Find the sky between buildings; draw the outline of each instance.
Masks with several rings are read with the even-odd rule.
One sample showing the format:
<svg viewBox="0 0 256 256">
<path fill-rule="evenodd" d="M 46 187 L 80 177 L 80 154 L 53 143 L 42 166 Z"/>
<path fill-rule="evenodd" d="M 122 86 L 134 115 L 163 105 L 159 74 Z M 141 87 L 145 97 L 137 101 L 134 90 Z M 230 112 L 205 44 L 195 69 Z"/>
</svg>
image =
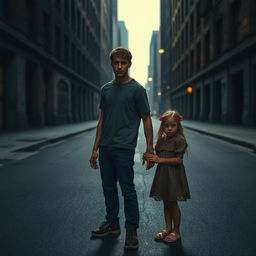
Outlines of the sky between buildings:
<svg viewBox="0 0 256 256">
<path fill-rule="evenodd" d="M 135 78 L 143 87 L 147 79 L 147 73 L 149 62 L 149 51 L 151 36 L 153 30 L 159 30 L 160 18 L 160 0 L 118 0 L 118 20 L 123 20 L 125 24 L 128 31 L 128 41 L 129 49 L 133 55 L 131 71 L 131 77 Z"/>
</svg>

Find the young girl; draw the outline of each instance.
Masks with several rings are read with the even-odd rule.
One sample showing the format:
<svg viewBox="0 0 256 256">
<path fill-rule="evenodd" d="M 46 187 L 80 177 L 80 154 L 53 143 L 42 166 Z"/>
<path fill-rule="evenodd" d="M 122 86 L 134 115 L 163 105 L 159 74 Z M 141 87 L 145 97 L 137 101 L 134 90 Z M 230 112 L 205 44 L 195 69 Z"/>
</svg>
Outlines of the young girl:
<svg viewBox="0 0 256 256">
<path fill-rule="evenodd" d="M 150 193 L 150 196 L 158 200 L 163 200 L 164 208 L 164 213 L 166 225 L 165 229 L 155 235 L 155 240 L 162 240 L 168 243 L 174 242 L 181 238 L 179 227 L 181 215 L 177 201 L 184 201 L 190 198 L 190 194 L 186 176 L 182 158 L 187 147 L 187 143 L 183 131 L 181 124 L 182 118 L 177 111 L 167 111 L 159 118 L 161 122 L 158 133 L 157 143 L 155 147 L 156 155 L 145 153 L 144 157 L 148 161 L 154 162 L 158 164 L 153 182 Z"/>
</svg>

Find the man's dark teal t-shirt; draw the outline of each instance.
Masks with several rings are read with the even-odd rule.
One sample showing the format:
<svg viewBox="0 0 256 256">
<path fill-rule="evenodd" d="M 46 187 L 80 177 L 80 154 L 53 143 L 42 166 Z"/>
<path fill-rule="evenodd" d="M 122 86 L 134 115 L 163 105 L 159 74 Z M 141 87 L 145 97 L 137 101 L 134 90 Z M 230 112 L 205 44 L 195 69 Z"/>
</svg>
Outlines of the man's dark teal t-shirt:
<svg viewBox="0 0 256 256">
<path fill-rule="evenodd" d="M 145 88 L 140 85 L 136 80 L 132 79 L 130 82 L 123 84 L 117 84 L 112 81 L 106 84 L 102 87 L 101 92 L 100 108 L 103 114 L 102 131 L 100 141 L 100 146 L 108 146 L 120 148 L 134 149 L 136 147 L 139 127 L 141 118 L 141 114 L 149 113 L 150 110 L 147 97 Z"/>
</svg>

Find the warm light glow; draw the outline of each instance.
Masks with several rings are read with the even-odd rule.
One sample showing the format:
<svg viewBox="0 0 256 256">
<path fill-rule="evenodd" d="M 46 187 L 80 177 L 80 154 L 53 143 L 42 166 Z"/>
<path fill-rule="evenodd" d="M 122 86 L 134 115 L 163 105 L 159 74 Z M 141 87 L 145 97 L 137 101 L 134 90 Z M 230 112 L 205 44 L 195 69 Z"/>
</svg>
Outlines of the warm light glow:
<svg viewBox="0 0 256 256">
<path fill-rule="evenodd" d="M 160 96 L 161 96 L 161 92 L 158 92 L 157 95 Z"/>
<path fill-rule="evenodd" d="M 193 89 L 190 85 L 188 88 L 187 86 L 187 91 L 188 93 L 192 93 L 193 91 Z"/>
<path fill-rule="evenodd" d="M 159 54 L 161 54 L 165 53 L 165 49 L 160 48 L 158 51 Z"/>
<path fill-rule="evenodd" d="M 143 85 L 147 79 L 148 75 L 148 67 L 150 60 L 149 52 L 149 47 L 153 29 L 154 30 L 159 30 L 160 22 L 160 0 L 118 0 L 118 19 L 124 21 L 127 29 L 128 29 L 128 39 L 129 41 L 128 46 L 133 56 L 132 61 L 132 65 L 130 71 L 131 77 L 135 78 L 139 83 Z M 97 2 L 112 2 L 110 1 L 94 1 Z"/>
<path fill-rule="evenodd" d="M 152 77 L 148 77 L 148 81 L 150 82 L 154 80 L 153 79 Z"/>
</svg>

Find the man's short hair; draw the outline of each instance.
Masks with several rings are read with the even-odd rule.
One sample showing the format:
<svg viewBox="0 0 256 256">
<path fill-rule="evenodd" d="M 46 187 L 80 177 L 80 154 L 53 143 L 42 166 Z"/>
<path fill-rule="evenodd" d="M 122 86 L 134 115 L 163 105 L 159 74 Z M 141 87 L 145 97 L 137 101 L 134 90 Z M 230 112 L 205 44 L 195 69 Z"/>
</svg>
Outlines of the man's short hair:
<svg viewBox="0 0 256 256">
<path fill-rule="evenodd" d="M 118 47 L 116 48 L 111 51 L 109 56 L 112 63 L 114 57 L 116 57 L 116 56 L 121 58 L 126 59 L 130 62 L 131 62 L 132 56 L 131 52 L 127 49 L 123 47 Z"/>
</svg>

